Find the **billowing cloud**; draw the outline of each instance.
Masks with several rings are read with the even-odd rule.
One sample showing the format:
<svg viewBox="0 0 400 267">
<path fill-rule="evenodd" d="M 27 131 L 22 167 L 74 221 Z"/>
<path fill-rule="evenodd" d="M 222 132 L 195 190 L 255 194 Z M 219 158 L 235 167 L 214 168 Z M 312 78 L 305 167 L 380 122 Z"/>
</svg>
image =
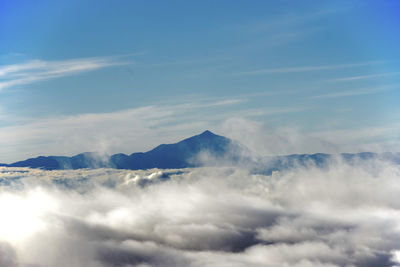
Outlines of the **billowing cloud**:
<svg viewBox="0 0 400 267">
<path fill-rule="evenodd" d="M 222 134 L 239 141 L 244 145 L 261 155 L 279 155 L 309 153 L 318 153 L 363 152 L 368 151 L 381 152 L 385 152 L 389 151 L 396 152 L 400 149 L 400 144 L 397 137 L 400 126 L 399 124 L 384 125 L 353 129 L 333 129 L 327 130 L 323 128 L 305 132 L 299 128 L 293 127 L 269 127 L 267 124 L 241 117 L 232 117 L 224 121 L 220 126 L 219 130 Z"/>
<path fill-rule="evenodd" d="M 36 169 L 1 167 L 0 204 L 3 218 L 0 222 L 0 260 L 12 266 L 229 266 L 398 266 L 400 249 L 400 202 L 397 197 L 400 192 L 400 166 L 378 161 L 360 162 L 351 165 L 338 161 L 325 168 L 305 167 L 266 175 L 256 174 L 247 170 L 231 167 L 220 168 L 214 167 L 173 170 L 155 170 L 140 171 L 107 169 L 47 171 Z"/>
</svg>

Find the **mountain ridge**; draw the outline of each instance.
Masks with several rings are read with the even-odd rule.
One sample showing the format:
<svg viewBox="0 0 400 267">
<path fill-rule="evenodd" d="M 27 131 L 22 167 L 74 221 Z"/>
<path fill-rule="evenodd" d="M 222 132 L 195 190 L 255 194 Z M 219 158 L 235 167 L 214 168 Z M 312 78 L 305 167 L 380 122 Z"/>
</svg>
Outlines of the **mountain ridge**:
<svg viewBox="0 0 400 267">
<path fill-rule="evenodd" d="M 172 144 L 161 144 L 150 150 L 145 152 L 135 152 L 129 155 L 123 153 L 119 153 L 108 156 L 93 152 L 85 152 L 70 157 L 64 156 L 41 156 L 3 165 L 10 167 L 21 167 L 42 168 L 47 170 L 68 169 L 95 168 L 99 168 L 136 169 L 165 168 L 174 168 L 197 167 L 205 164 L 205 162 L 198 161 L 196 158 L 198 154 L 205 151 L 209 152 L 210 156 L 220 160 L 231 154 L 230 150 L 240 149 L 240 145 L 228 138 L 215 134 L 208 130 L 193 136 Z"/>
<path fill-rule="evenodd" d="M 280 156 L 276 156 L 265 158 L 257 157 L 246 147 L 235 141 L 223 136 L 217 135 L 208 130 L 200 134 L 184 139 L 176 143 L 168 144 L 161 144 L 146 152 L 135 152 L 129 155 L 123 153 L 119 153 L 111 155 L 105 155 L 94 152 L 85 152 L 70 157 L 66 156 L 40 156 L 8 164 L 1 163 L 0 166 L 13 167 L 22 167 L 39 168 L 47 170 L 79 169 L 88 168 L 105 168 L 128 169 L 136 170 L 157 168 L 162 169 L 174 169 L 192 167 L 210 166 L 231 165 L 240 166 L 257 170 L 257 172 L 270 173 L 275 170 L 280 170 L 290 168 L 296 166 L 304 166 L 311 163 L 318 167 L 325 167 L 336 155 L 323 153 L 305 154 L 295 154 Z M 400 153 L 384 153 L 362 152 L 360 153 L 343 153 L 339 154 L 342 159 L 349 163 L 355 162 L 356 160 L 385 159 L 400 165 Z"/>
</svg>

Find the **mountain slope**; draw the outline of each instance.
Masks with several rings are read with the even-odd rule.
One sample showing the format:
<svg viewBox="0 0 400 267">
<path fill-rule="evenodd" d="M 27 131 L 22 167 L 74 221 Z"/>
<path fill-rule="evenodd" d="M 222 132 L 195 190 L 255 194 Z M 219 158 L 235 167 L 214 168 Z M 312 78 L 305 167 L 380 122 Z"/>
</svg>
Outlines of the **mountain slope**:
<svg viewBox="0 0 400 267">
<path fill-rule="evenodd" d="M 134 153 L 130 155 L 120 153 L 109 156 L 88 152 L 79 154 L 71 157 L 59 156 L 41 156 L 9 164 L 5 164 L 2 166 L 15 167 L 23 167 L 40 168 L 48 170 L 92 168 L 107 168 L 130 169 L 134 170 L 139 169 L 149 169 L 153 168 L 170 169 L 185 168 L 190 167 L 232 165 L 250 169 L 256 173 L 270 174 L 276 170 L 283 170 L 298 167 L 314 166 L 322 168 L 339 159 L 346 163 L 351 164 L 361 161 L 375 160 L 376 159 L 388 161 L 396 164 L 400 164 L 400 153 L 377 153 L 367 152 L 351 154 L 352 153 L 344 153 L 337 155 L 326 154 L 322 153 L 310 154 L 296 154 L 281 156 L 277 156 L 265 158 L 253 157 L 250 150 L 236 142 L 228 138 L 217 135 L 209 131 L 206 131 L 202 133 L 173 144 L 162 144 L 147 152 Z"/>
<path fill-rule="evenodd" d="M 234 161 L 237 154 L 236 151 L 240 151 L 246 149 L 238 144 L 227 138 L 222 136 L 216 135 L 209 131 L 206 131 L 201 134 L 191 137 L 174 144 L 163 144 L 145 153 L 134 153 L 128 156 L 123 154 L 118 154 L 111 156 L 111 164 L 117 168 L 132 169 L 167 168 L 178 168 L 193 167 L 207 165 L 212 165 L 211 161 L 215 160 L 224 161 Z"/>
<path fill-rule="evenodd" d="M 109 163 L 107 158 L 102 157 L 100 154 L 96 153 L 86 152 L 71 157 L 61 156 L 40 156 L 36 158 L 31 158 L 23 161 L 15 162 L 6 166 L 13 167 L 21 167 L 42 168 L 47 170 L 68 169 L 92 168 L 111 167 Z"/>
<path fill-rule="evenodd" d="M 214 134 L 208 130 L 200 134 L 186 139 L 174 144 L 162 144 L 147 152 L 134 153 L 130 155 L 120 154 L 115 154 L 109 157 L 102 156 L 96 153 L 84 153 L 76 155 L 72 157 L 56 156 L 40 156 L 36 158 L 32 158 L 6 165 L 12 167 L 22 167 L 41 168 L 49 170 L 64 169 L 97 168 L 106 167 L 122 169 L 139 169 L 162 168 L 179 168 L 192 167 L 215 164 L 215 161 L 233 162 L 244 161 L 244 157 L 240 156 L 247 149 L 227 138 Z"/>
</svg>

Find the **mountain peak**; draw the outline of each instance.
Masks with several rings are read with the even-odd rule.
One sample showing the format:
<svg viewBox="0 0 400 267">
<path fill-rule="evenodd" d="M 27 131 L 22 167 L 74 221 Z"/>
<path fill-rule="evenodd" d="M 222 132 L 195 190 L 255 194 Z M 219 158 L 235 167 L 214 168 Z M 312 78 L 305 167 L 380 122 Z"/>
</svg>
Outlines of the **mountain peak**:
<svg viewBox="0 0 400 267">
<path fill-rule="evenodd" d="M 146 152 L 136 153 L 129 155 L 121 154 L 117 154 L 109 156 L 94 152 L 86 152 L 70 157 L 51 156 L 47 157 L 41 157 L 13 163 L 7 166 L 16 167 L 26 167 L 41 168 L 50 170 L 59 169 L 99 168 L 108 168 L 106 167 L 125 169 L 175 168 L 182 168 L 199 166 L 207 164 L 205 162 L 197 160 L 199 154 L 204 153 L 215 158 L 222 159 L 227 156 L 235 145 L 230 139 L 213 133 L 208 130 L 206 130 L 200 134 L 188 138 L 173 144 L 162 144 L 151 150 Z"/>
<path fill-rule="evenodd" d="M 203 136 L 215 136 L 215 134 L 208 130 L 206 130 L 199 135 Z"/>
</svg>

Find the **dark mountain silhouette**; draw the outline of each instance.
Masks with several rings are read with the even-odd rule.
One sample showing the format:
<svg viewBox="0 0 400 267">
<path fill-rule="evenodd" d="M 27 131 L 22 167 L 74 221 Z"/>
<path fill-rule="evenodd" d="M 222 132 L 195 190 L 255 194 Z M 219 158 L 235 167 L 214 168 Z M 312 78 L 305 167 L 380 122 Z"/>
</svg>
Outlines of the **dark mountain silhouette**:
<svg viewBox="0 0 400 267">
<path fill-rule="evenodd" d="M 193 167 L 208 165 L 213 165 L 216 161 L 221 162 L 246 162 L 250 160 L 245 158 L 244 154 L 248 152 L 246 148 L 235 142 L 225 137 L 217 135 L 207 130 L 207 131 L 174 144 L 162 144 L 147 152 L 134 153 L 130 155 L 122 154 L 115 154 L 111 156 L 106 156 L 91 152 L 79 154 L 72 157 L 58 156 L 40 156 L 36 158 L 32 158 L 6 165 L 10 167 L 21 167 L 42 168 L 47 170 L 66 169 L 95 168 L 99 168 L 106 167 L 122 169 L 178 168 Z"/>
<path fill-rule="evenodd" d="M 225 137 L 213 134 L 213 133 L 207 130 L 201 134 L 186 139 L 174 144 L 162 144 L 147 152 L 143 153 L 134 153 L 130 155 L 120 154 L 115 154 L 110 157 L 110 162 L 113 167 L 123 169 L 138 169 L 161 168 L 177 168 L 194 167 L 206 165 L 212 165 L 212 162 L 216 159 L 221 161 L 237 162 L 244 157 L 238 156 L 244 152 L 245 148 Z"/>
<path fill-rule="evenodd" d="M 6 166 L 13 167 L 22 167 L 41 168 L 49 170 L 62 169 L 69 169 L 92 168 L 111 167 L 108 162 L 109 161 L 100 155 L 101 154 L 90 152 L 86 152 L 71 157 L 61 156 L 40 156 L 36 158 L 31 158 L 23 161 L 15 162 Z"/>
<path fill-rule="evenodd" d="M 400 153 L 377 153 L 367 152 L 351 154 L 352 153 L 346 153 L 335 155 L 321 153 L 311 154 L 297 154 L 264 158 L 258 157 L 254 157 L 250 150 L 236 142 L 228 138 L 217 135 L 207 130 L 202 133 L 173 144 L 162 144 L 151 150 L 146 152 L 135 153 L 128 155 L 120 153 L 109 156 L 91 152 L 82 153 L 71 157 L 61 156 L 41 156 L 9 164 L 4 164 L 0 166 L 40 168 L 48 170 L 93 168 L 141 169 L 149 169 L 153 168 L 172 169 L 192 167 L 233 165 L 250 169 L 258 173 L 264 173 L 269 174 L 276 170 L 281 170 L 301 166 L 307 166 L 312 165 L 318 167 L 323 167 L 328 166 L 330 162 L 337 160 L 338 156 L 344 161 L 351 164 L 361 160 L 381 159 L 395 163 L 400 165 Z"/>
</svg>

